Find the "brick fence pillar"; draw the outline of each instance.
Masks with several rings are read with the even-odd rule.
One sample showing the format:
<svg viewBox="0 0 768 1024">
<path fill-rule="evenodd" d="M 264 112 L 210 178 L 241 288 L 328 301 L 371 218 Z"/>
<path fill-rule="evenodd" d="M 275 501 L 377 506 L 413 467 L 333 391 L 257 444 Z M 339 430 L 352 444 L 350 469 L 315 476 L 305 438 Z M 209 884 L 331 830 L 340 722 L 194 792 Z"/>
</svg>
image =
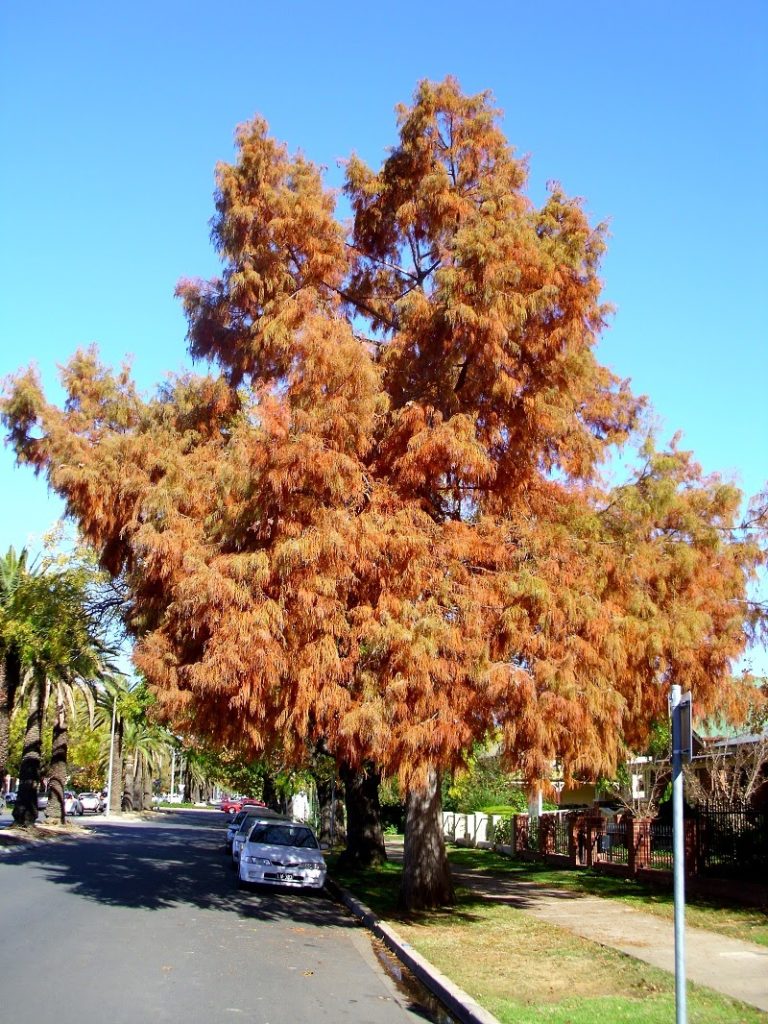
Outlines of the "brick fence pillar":
<svg viewBox="0 0 768 1024">
<path fill-rule="evenodd" d="M 568 846 L 570 866 L 575 868 L 579 863 L 578 828 L 577 824 L 578 820 L 578 816 L 574 814 L 569 814 L 567 818 L 568 826 Z"/>
<path fill-rule="evenodd" d="M 650 867 L 651 861 L 651 819 L 647 818 L 635 819 L 633 826 L 633 844 L 630 852 L 632 875 L 642 869 Z"/>
<path fill-rule="evenodd" d="M 627 813 L 621 816 L 620 820 L 623 824 L 625 828 L 625 840 L 627 852 L 627 869 L 630 876 L 634 875 L 635 871 L 635 820 L 632 814 Z"/>
<path fill-rule="evenodd" d="M 515 854 L 519 854 L 527 849 L 528 845 L 528 828 L 529 820 L 527 815 L 514 815 L 514 846 Z"/>
<path fill-rule="evenodd" d="M 576 815 L 573 820 L 571 826 L 575 844 L 575 863 L 583 867 L 591 863 L 588 820 L 584 815 Z"/>
</svg>

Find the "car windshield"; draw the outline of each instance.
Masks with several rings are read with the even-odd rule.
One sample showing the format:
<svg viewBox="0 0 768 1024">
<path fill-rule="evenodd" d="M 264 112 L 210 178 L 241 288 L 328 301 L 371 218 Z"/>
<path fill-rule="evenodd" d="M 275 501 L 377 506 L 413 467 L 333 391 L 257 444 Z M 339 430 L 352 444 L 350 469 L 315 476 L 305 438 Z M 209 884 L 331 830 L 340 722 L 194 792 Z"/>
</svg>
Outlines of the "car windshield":
<svg viewBox="0 0 768 1024">
<path fill-rule="evenodd" d="M 249 842 L 269 845 L 318 849 L 318 843 L 310 828 L 298 825 L 267 824 L 261 823 L 254 826 L 249 837 Z"/>
<path fill-rule="evenodd" d="M 243 817 L 239 825 L 238 834 L 246 834 L 253 825 L 255 821 L 265 816 L 256 809 L 252 809 L 251 812 L 244 812 Z"/>
</svg>

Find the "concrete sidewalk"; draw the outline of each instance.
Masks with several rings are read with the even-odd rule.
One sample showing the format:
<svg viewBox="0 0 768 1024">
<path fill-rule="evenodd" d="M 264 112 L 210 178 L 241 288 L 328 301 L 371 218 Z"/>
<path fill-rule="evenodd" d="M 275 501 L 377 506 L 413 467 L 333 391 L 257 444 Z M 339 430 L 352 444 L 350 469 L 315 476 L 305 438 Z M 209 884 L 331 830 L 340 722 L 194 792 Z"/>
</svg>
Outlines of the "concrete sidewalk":
<svg viewBox="0 0 768 1024">
<path fill-rule="evenodd" d="M 619 901 L 536 885 L 530 882 L 472 872 L 453 871 L 457 883 L 476 892 L 485 899 L 504 903 L 532 916 L 563 928 L 582 937 L 674 973 L 674 938 L 672 922 L 651 914 L 636 910 Z M 768 947 L 719 935 L 702 929 L 686 927 L 686 979 L 739 1000 L 768 1012 Z M 393 860 L 402 859 L 402 844 L 387 842 L 387 851 Z"/>
</svg>

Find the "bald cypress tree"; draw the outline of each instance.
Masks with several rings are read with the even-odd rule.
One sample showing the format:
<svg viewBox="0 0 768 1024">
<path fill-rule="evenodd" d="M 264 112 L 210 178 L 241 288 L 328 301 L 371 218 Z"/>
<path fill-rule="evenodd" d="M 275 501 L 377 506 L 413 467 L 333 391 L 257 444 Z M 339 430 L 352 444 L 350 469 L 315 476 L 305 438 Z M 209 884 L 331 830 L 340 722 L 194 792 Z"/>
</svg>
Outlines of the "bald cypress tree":
<svg viewBox="0 0 768 1024">
<path fill-rule="evenodd" d="M 68 400 L 62 410 L 47 402 L 32 371 L 16 377 L 2 410 L 18 458 L 43 472 L 111 571 L 123 573 L 130 593 L 136 660 L 175 726 L 259 754 L 278 741 L 283 757 L 301 762 L 316 742 L 352 771 L 368 764 L 400 779 L 408 808 L 403 900 L 410 907 L 437 905 L 453 898 L 439 823 L 439 775 L 462 764 L 478 738 L 500 729 L 505 759 L 533 784 L 546 785 L 555 759 L 566 775 L 609 772 L 663 710 L 670 679 L 693 688 L 700 708 L 728 706 L 735 715 L 743 698 L 728 669 L 749 636 L 746 584 L 765 555 L 757 539 L 738 529 L 739 492 L 701 472 L 689 453 L 645 445 L 635 473 L 611 489 L 599 476 L 604 460 L 636 434 L 644 403 L 596 358 L 595 347 L 607 315 L 598 274 L 606 235 L 558 185 L 540 208 L 526 196 L 526 169 L 505 140 L 489 95 L 467 96 L 449 79 L 419 85 L 412 106 L 398 109 L 398 139 L 378 171 L 352 157 L 344 185 L 353 219 L 344 226 L 318 168 L 274 140 L 260 118 L 238 129 L 236 160 L 218 167 L 213 237 L 223 265 L 217 280 L 180 282 L 191 354 L 212 364 L 211 375 L 172 378 L 148 401 L 137 394 L 127 372 L 109 373 L 92 352 L 79 352 L 63 371 Z"/>
</svg>

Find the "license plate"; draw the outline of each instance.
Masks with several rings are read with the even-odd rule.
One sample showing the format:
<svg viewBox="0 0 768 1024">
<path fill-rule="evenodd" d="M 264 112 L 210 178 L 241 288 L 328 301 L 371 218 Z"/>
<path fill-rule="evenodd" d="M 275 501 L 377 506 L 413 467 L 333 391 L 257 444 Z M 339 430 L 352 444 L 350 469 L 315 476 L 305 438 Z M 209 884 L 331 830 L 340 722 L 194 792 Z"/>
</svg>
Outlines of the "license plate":
<svg viewBox="0 0 768 1024">
<path fill-rule="evenodd" d="M 282 872 L 277 872 L 277 879 L 281 881 L 294 881 L 294 876 L 292 873 Z"/>
</svg>

